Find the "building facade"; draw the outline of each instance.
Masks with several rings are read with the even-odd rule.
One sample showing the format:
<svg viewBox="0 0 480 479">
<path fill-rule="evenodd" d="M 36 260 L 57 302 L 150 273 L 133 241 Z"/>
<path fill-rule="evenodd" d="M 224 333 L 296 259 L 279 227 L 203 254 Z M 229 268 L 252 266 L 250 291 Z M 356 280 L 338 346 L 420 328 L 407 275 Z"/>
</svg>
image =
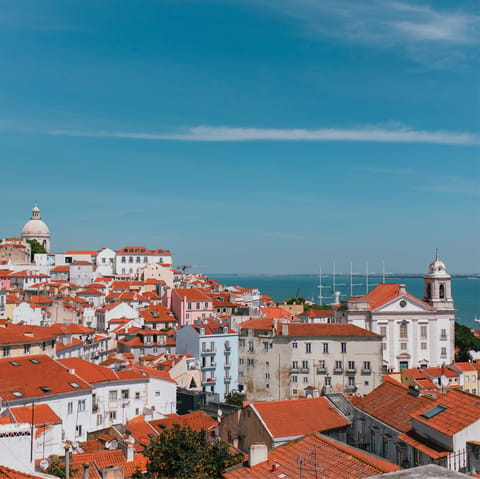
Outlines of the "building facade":
<svg viewBox="0 0 480 479">
<path fill-rule="evenodd" d="M 261 401 L 290 399 L 302 396 L 337 392 L 365 394 L 369 392 L 382 382 L 382 357 L 381 350 L 382 336 L 351 325 L 276 322 L 267 318 L 249 320 L 241 324 L 239 339 L 239 389 L 245 391 L 247 400 Z"/>
<path fill-rule="evenodd" d="M 367 294 L 361 297 L 352 297 L 342 302 L 336 313 L 336 321 L 355 325 L 383 336 L 383 368 L 387 371 L 392 371 L 418 367 L 440 366 L 454 361 L 455 312 L 451 289 L 451 278 L 446 271 L 444 263 L 437 256 L 430 265 L 428 274 L 424 275 L 424 300 L 419 299 L 407 292 L 404 285 L 396 284 L 380 284 Z"/>
</svg>

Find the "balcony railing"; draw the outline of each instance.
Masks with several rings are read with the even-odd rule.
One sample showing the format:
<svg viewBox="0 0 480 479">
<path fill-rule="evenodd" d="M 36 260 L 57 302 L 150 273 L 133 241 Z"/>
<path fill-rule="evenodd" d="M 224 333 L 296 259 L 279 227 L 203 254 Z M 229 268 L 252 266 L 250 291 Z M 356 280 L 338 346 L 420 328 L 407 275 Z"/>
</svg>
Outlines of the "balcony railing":
<svg viewBox="0 0 480 479">
<path fill-rule="evenodd" d="M 371 372 L 371 368 L 362 368 L 361 373 L 363 375 L 370 375 L 372 371 Z"/>
<path fill-rule="evenodd" d="M 309 368 L 300 368 L 300 373 L 307 374 L 309 373 Z"/>
<path fill-rule="evenodd" d="M 204 355 L 208 355 L 215 354 L 215 348 L 204 348 L 206 349 L 202 349 L 201 354 Z"/>
<path fill-rule="evenodd" d="M 317 374 L 325 374 L 327 373 L 327 369 L 324 367 L 317 367 Z"/>
<path fill-rule="evenodd" d="M 346 370 L 346 374 L 355 374 L 356 372 L 356 368 L 347 368 Z"/>
<path fill-rule="evenodd" d="M 337 367 L 333 369 L 333 373 L 336 374 L 342 374 L 343 372 L 343 368 L 342 368 Z"/>
<path fill-rule="evenodd" d="M 202 379 L 202 385 L 212 385 L 216 383 L 216 378 L 214 377 L 209 377 L 211 378 Z"/>
<path fill-rule="evenodd" d="M 356 386 L 348 385 L 347 384 L 344 388 L 344 392 L 347 393 L 354 393 L 356 390 L 357 389 Z"/>
<path fill-rule="evenodd" d="M 290 373 L 299 373 L 300 371 L 301 370 L 297 367 L 293 367 L 290 369 Z"/>
</svg>

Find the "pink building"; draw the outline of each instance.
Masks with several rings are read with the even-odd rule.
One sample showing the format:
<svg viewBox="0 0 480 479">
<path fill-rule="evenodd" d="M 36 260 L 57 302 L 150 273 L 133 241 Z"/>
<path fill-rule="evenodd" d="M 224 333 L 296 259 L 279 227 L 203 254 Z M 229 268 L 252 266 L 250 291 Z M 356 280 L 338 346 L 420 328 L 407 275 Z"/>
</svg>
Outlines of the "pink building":
<svg viewBox="0 0 480 479">
<path fill-rule="evenodd" d="M 174 289 L 171 298 L 171 308 L 180 326 L 187 324 L 191 324 L 198 320 L 201 320 L 212 316 L 214 312 L 213 307 L 213 300 L 208 296 L 199 288 L 192 288 L 190 289 Z"/>
</svg>

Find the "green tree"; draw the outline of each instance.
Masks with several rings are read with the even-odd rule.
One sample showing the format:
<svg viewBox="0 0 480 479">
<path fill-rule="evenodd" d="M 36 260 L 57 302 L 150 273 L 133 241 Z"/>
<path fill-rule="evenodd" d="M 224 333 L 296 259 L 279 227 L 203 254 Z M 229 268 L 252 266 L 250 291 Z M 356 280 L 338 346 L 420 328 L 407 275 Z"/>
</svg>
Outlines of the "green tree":
<svg viewBox="0 0 480 479">
<path fill-rule="evenodd" d="M 462 325 L 458 323 L 455 323 L 455 346 L 458 351 L 455 356 L 455 360 L 459 362 L 463 362 L 471 360 L 472 358 L 469 351 L 480 351 L 480 339 L 474 336 L 471 330 L 466 326 Z"/>
<path fill-rule="evenodd" d="M 153 438 L 149 445 L 144 449 L 143 454 L 148 458 L 146 478 L 151 479 L 169 478 L 182 479 L 220 478 L 226 469 L 242 461 L 243 454 L 231 454 L 227 444 L 219 440 L 209 443 L 206 439 L 206 434 L 204 430 L 195 431 L 190 428 L 175 424 L 170 428 L 166 429 L 158 436 Z"/>
<path fill-rule="evenodd" d="M 31 261 L 33 261 L 35 253 L 36 254 L 43 254 L 47 253 L 47 252 L 44 246 L 40 244 L 37 240 L 33 239 L 34 240 L 27 240 L 31 247 Z"/>
<path fill-rule="evenodd" d="M 59 477 L 61 479 L 66 478 L 66 465 L 62 462 L 58 456 L 49 456 L 49 466 L 45 469 L 41 471 L 44 473 Z M 78 467 L 70 465 L 70 478 L 78 471 Z"/>
<path fill-rule="evenodd" d="M 296 305 L 305 304 L 305 298 L 301 297 L 292 297 L 288 298 L 283 302 L 289 305 Z"/>
<path fill-rule="evenodd" d="M 232 392 L 232 393 L 227 394 L 225 398 L 225 403 L 230 404 L 237 406 L 242 406 L 245 399 L 245 394 L 236 393 Z"/>
</svg>

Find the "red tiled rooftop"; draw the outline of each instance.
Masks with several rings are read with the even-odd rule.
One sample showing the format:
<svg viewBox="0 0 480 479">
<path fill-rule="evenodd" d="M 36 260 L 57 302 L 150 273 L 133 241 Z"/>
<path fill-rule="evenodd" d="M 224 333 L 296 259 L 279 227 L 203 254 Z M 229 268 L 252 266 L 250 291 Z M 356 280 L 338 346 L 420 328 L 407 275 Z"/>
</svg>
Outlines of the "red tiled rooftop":
<svg viewBox="0 0 480 479">
<path fill-rule="evenodd" d="M 255 318 L 243 322 L 239 325 L 241 329 L 265 330 L 272 330 L 273 328 L 273 319 L 271 318 L 263 318 L 255 319 Z"/>
<path fill-rule="evenodd" d="M 320 397 L 318 398 L 309 398 L 278 401 L 267 401 L 250 403 L 247 407 L 252 407 L 258 414 L 274 438 L 285 437 L 291 437 L 325 431 L 346 426 L 350 423 L 335 408 L 326 398 Z"/>
<path fill-rule="evenodd" d="M 203 429 L 207 431 L 216 426 L 218 422 L 203 411 L 195 411 L 189 414 L 181 415 L 171 414 L 162 419 L 150 421 L 150 424 L 160 432 L 163 428 L 162 426 L 169 428 L 176 424 L 185 427 L 189 427 L 194 430 L 198 430 Z"/>
<path fill-rule="evenodd" d="M 292 337 L 308 337 L 312 336 L 329 337 L 357 337 L 382 338 L 382 336 L 351 324 L 329 323 L 279 323 L 277 326 L 277 334 Z M 283 326 L 288 326 L 288 334 L 283 334 Z"/>
<path fill-rule="evenodd" d="M 448 436 L 451 436 L 461 431 L 472 424 L 480 420 L 480 397 L 457 389 L 452 389 L 438 399 L 429 406 L 415 412 L 411 417 L 433 429 L 438 431 Z M 428 419 L 421 416 L 435 406 L 443 406 L 445 409 Z"/>
<path fill-rule="evenodd" d="M 426 406 L 432 406 L 434 400 L 427 396 L 420 396 L 416 397 L 410 394 L 409 389 L 401 384 L 392 380 L 388 380 L 382 384 L 365 396 L 361 397 L 354 396 L 350 398 L 353 405 L 359 409 L 402 432 L 406 432 L 411 429 L 411 420 L 410 415 L 414 412 Z"/>
<path fill-rule="evenodd" d="M 172 294 L 176 295 L 182 302 L 184 300 L 194 302 L 205 302 L 212 303 L 212 299 L 208 296 L 199 288 L 178 288 L 173 290 Z"/>
<path fill-rule="evenodd" d="M 61 424 L 62 422 L 55 412 L 46 404 L 36 404 L 33 408 L 31 406 L 24 406 L 14 407 L 9 410 L 17 423 L 27 423 L 31 424 L 33 419 L 34 425 L 57 424 Z"/>
<path fill-rule="evenodd" d="M 318 434 L 314 434 L 289 442 L 274 449 L 268 456 L 268 460 L 252 467 L 243 467 L 224 473 L 225 479 L 256 479 L 273 478 L 296 479 L 300 476 L 304 479 L 350 479 L 354 478 L 359 479 L 365 478 L 399 470 L 399 467 L 385 460 Z M 303 466 L 300 474 L 299 457 L 304 458 Z"/>
</svg>

